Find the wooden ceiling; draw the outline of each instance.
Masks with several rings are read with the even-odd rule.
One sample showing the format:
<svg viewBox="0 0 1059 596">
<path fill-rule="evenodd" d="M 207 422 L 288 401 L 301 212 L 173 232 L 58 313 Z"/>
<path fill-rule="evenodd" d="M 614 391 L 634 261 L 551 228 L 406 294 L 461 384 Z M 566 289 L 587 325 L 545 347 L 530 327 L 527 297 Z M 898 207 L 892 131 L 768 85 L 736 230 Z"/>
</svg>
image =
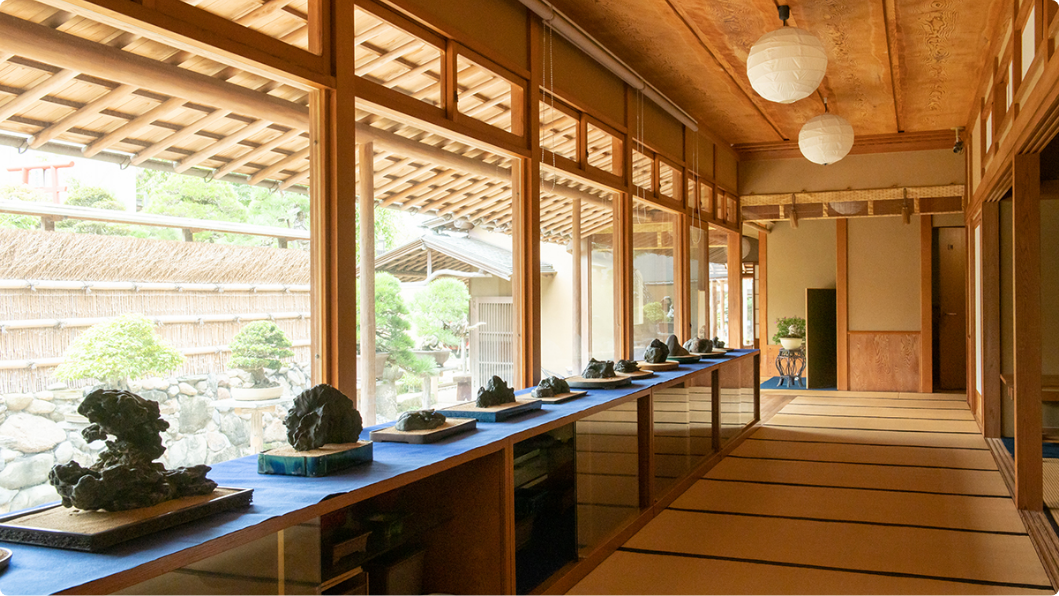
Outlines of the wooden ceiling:
<svg viewBox="0 0 1059 596">
<path fill-rule="evenodd" d="M 1004 3 L 1000 0 L 791 0 L 791 25 L 806 29 L 821 40 L 829 57 L 828 72 L 817 94 L 789 105 L 770 103 L 753 92 L 746 74 L 746 59 L 752 44 L 763 34 L 780 26 L 776 0 L 551 0 L 555 5 L 691 114 L 743 153 L 761 149 L 763 145 L 789 145 L 805 122 L 823 112 L 823 96 L 827 97 L 833 112 L 848 119 L 860 139 L 875 138 L 893 146 L 895 135 L 915 133 L 921 149 L 927 137 L 936 144 L 953 141 L 952 128 L 967 124 L 982 66 L 979 55 L 992 39 Z"/>
</svg>

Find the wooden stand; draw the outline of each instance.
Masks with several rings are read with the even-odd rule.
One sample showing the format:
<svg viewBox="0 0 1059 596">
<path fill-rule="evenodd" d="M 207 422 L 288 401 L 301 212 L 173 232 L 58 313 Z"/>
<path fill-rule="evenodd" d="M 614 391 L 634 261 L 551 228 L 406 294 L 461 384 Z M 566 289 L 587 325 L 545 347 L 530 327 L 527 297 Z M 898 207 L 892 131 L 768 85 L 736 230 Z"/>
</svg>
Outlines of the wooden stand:
<svg viewBox="0 0 1059 596">
<path fill-rule="evenodd" d="M 640 361 L 636 363 L 642 370 L 657 371 L 669 371 L 677 369 L 679 365 L 677 362 L 668 361 L 661 363 L 649 363 L 645 361 Z"/>
<path fill-rule="evenodd" d="M 618 376 L 609 378 L 587 379 L 581 376 L 576 376 L 565 379 L 571 388 L 590 389 L 611 389 L 620 387 L 631 383 L 631 378 L 626 376 Z"/>
<path fill-rule="evenodd" d="M 360 441 L 356 443 L 340 444 L 328 444 L 318 449 L 306 451 L 298 451 L 288 445 L 258 454 L 258 474 L 267 474 L 316 477 L 329 475 L 358 464 L 371 462 L 373 458 L 373 450 L 371 441 Z"/>
<path fill-rule="evenodd" d="M 541 408 L 542 402 L 538 399 L 517 401 L 487 408 L 478 408 L 474 402 L 452 406 L 441 411 L 448 417 L 473 418 L 482 422 L 497 422 Z"/>
<path fill-rule="evenodd" d="M 435 429 L 408 431 L 401 431 L 392 426 L 370 432 L 371 441 L 396 442 L 415 444 L 422 444 L 431 443 L 455 434 L 475 429 L 477 422 L 474 418 L 464 418 L 456 420 L 447 419 L 443 425 Z"/>
<path fill-rule="evenodd" d="M 564 402 L 579 398 L 587 394 L 587 391 L 575 391 L 561 394 L 550 397 L 535 398 L 545 403 L 552 404 L 564 403 Z"/>
<path fill-rule="evenodd" d="M 627 373 L 617 372 L 618 376 L 625 376 L 630 378 L 634 380 L 639 380 L 647 378 L 653 377 L 655 373 L 650 370 L 641 370 L 636 372 L 631 373 Z"/>
</svg>

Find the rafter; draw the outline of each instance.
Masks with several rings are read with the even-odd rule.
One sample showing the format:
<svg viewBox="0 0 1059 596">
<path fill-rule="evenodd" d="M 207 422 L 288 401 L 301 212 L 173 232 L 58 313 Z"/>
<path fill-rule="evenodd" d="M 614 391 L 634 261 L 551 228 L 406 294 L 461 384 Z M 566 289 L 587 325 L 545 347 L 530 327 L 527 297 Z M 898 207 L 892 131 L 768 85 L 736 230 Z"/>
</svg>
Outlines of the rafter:
<svg viewBox="0 0 1059 596">
<path fill-rule="evenodd" d="M 447 169 L 435 175 L 426 180 L 419 182 L 404 190 L 392 194 L 380 202 L 380 207 L 384 207 L 400 201 L 409 196 L 427 189 L 432 185 L 459 173 L 455 170 Z"/>
<path fill-rule="evenodd" d="M 897 45 L 898 30 L 897 25 L 896 5 L 895 0 L 879 0 L 882 5 L 882 11 L 886 36 L 889 75 L 892 93 L 895 127 L 895 132 L 900 133 L 904 132 L 901 120 L 901 114 L 903 110 L 903 96 L 901 88 L 901 74 L 900 57 Z"/>
<path fill-rule="evenodd" d="M 140 116 L 130 121 L 86 146 L 81 153 L 86 157 L 92 157 L 112 146 L 150 126 L 154 122 L 170 115 L 181 109 L 187 100 L 175 97 L 167 100 Z"/>
<path fill-rule="evenodd" d="M 6 120 L 19 112 L 28 108 L 41 98 L 61 88 L 79 74 L 76 70 L 63 69 L 32 87 L 27 89 L 19 95 L 0 106 L 0 121 Z"/>
<path fill-rule="evenodd" d="M 305 133 L 299 129 L 292 129 L 262 144 L 258 147 L 231 161 L 214 172 L 213 178 L 217 179 L 222 178 L 249 163 L 259 159 L 267 155 L 277 148 Z"/>
<path fill-rule="evenodd" d="M 37 149 L 70 129 L 81 125 L 97 117 L 102 110 L 123 100 L 131 95 L 138 88 L 131 85 L 122 85 L 114 89 L 106 92 L 100 97 L 63 118 L 39 132 L 26 142 L 29 149 Z"/>
<path fill-rule="evenodd" d="M 214 111 L 203 116 L 191 124 L 169 135 L 164 139 L 137 153 L 130 161 L 131 165 L 138 165 L 154 157 L 181 142 L 188 139 L 206 127 L 220 121 L 232 113 L 223 109 L 215 109 Z"/>
<path fill-rule="evenodd" d="M 254 185 L 265 179 L 271 178 L 283 170 L 291 165 L 309 158 L 310 146 L 303 149 L 292 154 L 261 170 L 249 178 L 249 185 Z"/>
<path fill-rule="evenodd" d="M 241 129 L 211 144 L 199 151 L 185 158 L 174 166 L 175 172 L 182 173 L 206 160 L 216 156 L 229 148 L 267 128 L 272 123 L 266 120 L 258 120 Z"/>
</svg>

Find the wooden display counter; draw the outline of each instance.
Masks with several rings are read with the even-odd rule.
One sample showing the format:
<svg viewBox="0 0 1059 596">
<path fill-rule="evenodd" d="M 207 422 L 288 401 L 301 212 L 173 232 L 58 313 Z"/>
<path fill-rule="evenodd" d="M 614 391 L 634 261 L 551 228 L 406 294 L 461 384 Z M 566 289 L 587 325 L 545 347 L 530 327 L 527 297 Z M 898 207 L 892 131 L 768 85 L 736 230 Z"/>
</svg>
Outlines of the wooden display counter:
<svg viewBox="0 0 1059 596">
<path fill-rule="evenodd" d="M 4 544 L 15 552 L 8 569 L 0 575 L 2 594 L 51 593 L 397 593 L 411 591 L 453 593 L 563 592 L 590 571 L 744 438 L 759 419 L 759 351 L 745 349 L 723 359 L 685 365 L 618 389 L 590 390 L 586 396 L 497 423 L 479 423 L 476 429 L 430 444 L 374 443 L 374 462 L 321 478 L 258 475 L 256 455 L 214 465 L 210 477 L 222 485 L 255 489 L 251 506 L 134 540 L 97 554 Z M 552 550 L 541 546 L 553 543 L 563 545 Z"/>
</svg>

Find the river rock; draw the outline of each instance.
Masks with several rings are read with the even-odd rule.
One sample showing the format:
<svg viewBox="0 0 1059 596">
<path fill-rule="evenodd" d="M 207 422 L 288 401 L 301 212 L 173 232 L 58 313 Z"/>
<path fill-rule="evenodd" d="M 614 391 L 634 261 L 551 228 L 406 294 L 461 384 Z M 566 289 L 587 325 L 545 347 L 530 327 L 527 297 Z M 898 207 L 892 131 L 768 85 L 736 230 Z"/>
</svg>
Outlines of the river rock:
<svg viewBox="0 0 1059 596">
<path fill-rule="evenodd" d="M 199 394 L 196 388 L 185 382 L 180 382 L 178 386 L 179 393 L 190 396 L 194 396 Z"/>
<path fill-rule="evenodd" d="M 44 484 L 21 490 L 12 500 L 10 506 L 10 511 L 16 511 L 33 507 L 60 500 L 60 498 L 54 487 L 49 484 Z"/>
<path fill-rule="evenodd" d="M 47 482 L 48 474 L 55 462 L 55 458 L 50 454 L 38 454 L 6 465 L 3 471 L 0 471 L 0 487 L 12 490 L 38 485 Z"/>
<path fill-rule="evenodd" d="M 237 417 L 231 416 L 226 416 L 222 418 L 220 426 L 221 433 L 225 434 L 233 445 L 239 445 L 248 444 L 250 439 L 250 435 L 248 427 L 246 423 Z"/>
<path fill-rule="evenodd" d="M 34 399 L 25 410 L 27 413 L 41 416 L 45 416 L 55 411 L 55 405 L 50 402 L 37 399 Z"/>
<path fill-rule="evenodd" d="M 190 397 L 185 399 L 181 400 L 179 419 L 179 432 L 184 433 L 194 433 L 204 428 L 211 418 L 211 414 L 208 401 L 200 397 Z"/>
<path fill-rule="evenodd" d="M 74 451 L 74 447 L 70 441 L 64 441 L 56 448 L 54 455 L 57 463 L 61 464 L 66 463 L 73 459 Z"/>
<path fill-rule="evenodd" d="M 41 417 L 23 413 L 19 413 L 9 416 L 0 426 L 0 436 L 10 439 L 14 448 L 24 453 L 37 453 L 51 450 L 58 444 L 66 439 L 66 434 L 58 424 L 54 422 Z"/>
<path fill-rule="evenodd" d="M 8 410 L 13 412 L 23 410 L 31 404 L 34 399 L 33 395 L 29 394 L 11 394 L 6 396 L 5 400 Z"/>
<path fill-rule="evenodd" d="M 52 401 L 54 398 L 54 392 L 50 391 L 40 391 L 35 394 L 35 398 L 39 400 L 46 401 Z"/>
</svg>

